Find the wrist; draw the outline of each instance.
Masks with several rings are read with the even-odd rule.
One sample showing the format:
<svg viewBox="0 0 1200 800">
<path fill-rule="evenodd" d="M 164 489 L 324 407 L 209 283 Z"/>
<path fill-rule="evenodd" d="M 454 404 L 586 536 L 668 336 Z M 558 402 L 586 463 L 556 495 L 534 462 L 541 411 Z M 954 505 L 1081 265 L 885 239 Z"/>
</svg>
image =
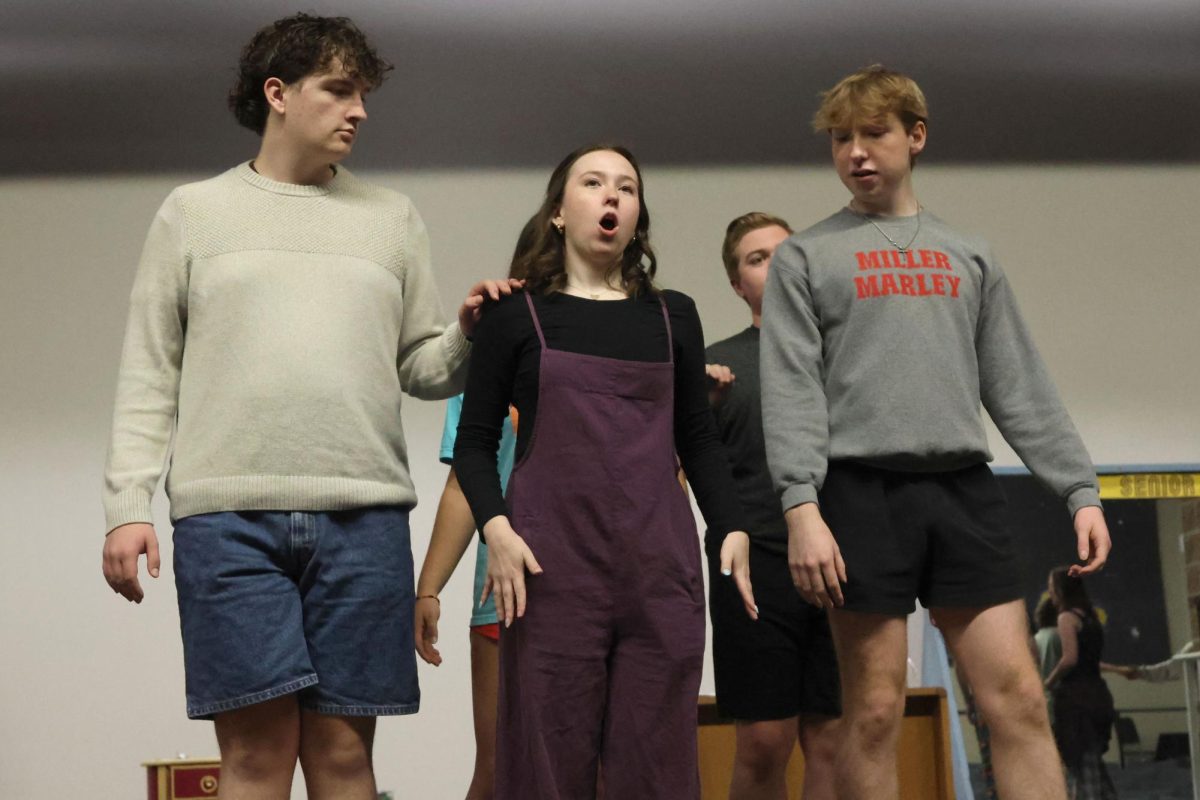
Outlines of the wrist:
<svg viewBox="0 0 1200 800">
<path fill-rule="evenodd" d="M 416 597 L 416 601 L 427 600 L 431 600 L 438 603 L 440 606 L 440 598 L 436 594 L 428 593 L 419 593 Z"/>
</svg>

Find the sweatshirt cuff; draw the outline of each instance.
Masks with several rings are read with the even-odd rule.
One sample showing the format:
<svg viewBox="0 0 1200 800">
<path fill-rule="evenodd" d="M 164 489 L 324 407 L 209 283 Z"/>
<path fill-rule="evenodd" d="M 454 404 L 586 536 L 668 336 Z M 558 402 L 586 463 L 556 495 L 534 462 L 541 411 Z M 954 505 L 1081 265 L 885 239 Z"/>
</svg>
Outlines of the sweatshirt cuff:
<svg viewBox="0 0 1200 800">
<path fill-rule="evenodd" d="M 1073 518 L 1076 513 L 1082 508 L 1090 506 L 1102 507 L 1098 489 L 1092 485 L 1086 485 L 1076 489 L 1069 494 L 1067 498 L 1067 506 L 1069 514 Z"/>
<path fill-rule="evenodd" d="M 140 489 L 131 488 L 114 495 L 106 495 L 103 500 L 106 520 L 106 535 L 114 529 L 122 525 L 133 523 L 142 523 L 153 524 L 153 517 L 151 507 L 151 497 Z"/>
<path fill-rule="evenodd" d="M 795 484 L 784 490 L 781 496 L 782 508 L 784 512 L 793 507 L 807 503 L 818 503 L 818 495 L 816 487 L 812 484 Z"/>
<path fill-rule="evenodd" d="M 458 364 L 469 356 L 471 345 L 470 341 L 464 335 L 457 321 L 454 321 L 442 333 L 448 359 L 451 364 Z"/>
</svg>

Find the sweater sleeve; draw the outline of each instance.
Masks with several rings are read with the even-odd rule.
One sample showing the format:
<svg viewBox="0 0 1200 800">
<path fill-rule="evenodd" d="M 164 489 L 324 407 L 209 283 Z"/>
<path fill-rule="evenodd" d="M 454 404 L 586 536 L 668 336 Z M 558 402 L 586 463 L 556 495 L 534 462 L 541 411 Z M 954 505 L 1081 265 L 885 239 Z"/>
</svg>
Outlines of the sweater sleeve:
<svg viewBox="0 0 1200 800">
<path fill-rule="evenodd" d="M 748 531 L 748 523 L 736 492 L 728 456 L 720 438 L 714 417 L 708 405 L 702 326 L 694 302 L 684 295 L 674 294 L 678 310 L 672 315 L 675 344 L 675 382 L 674 437 L 680 461 L 709 529 L 721 537 L 734 530 Z"/>
<path fill-rule="evenodd" d="M 488 309 L 477 326 L 454 451 L 454 470 L 475 518 L 477 528 L 482 531 L 484 523 L 496 516 L 506 516 L 508 512 L 498 471 L 498 450 L 516 379 L 520 344 L 515 325 L 514 309 L 523 311 L 525 303 L 523 295 L 515 294 Z"/>
<path fill-rule="evenodd" d="M 1011 288 L 1002 272 L 990 258 L 982 265 L 985 282 L 976 340 L 982 402 L 1001 433 L 1028 467 L 1065 501 L 1072 517 L 1083 506 L 1101 506 L 1094 467 L 1079 435 L 1062 402 L 1017 307 Z"/>
<path fill-rule="evenodd" d="M 132 522 L 152 523 L 151 500 L 163 471 L 176 417 L 187 313 L 187 298 L 190 263 L 184 248 L 183 217 L 178 194 L 172 192 L 155 216 L 145 241 L 132 290 L 118 378 L 111 437 L 104 476 L 103 500 L 107 531 Z"/>
<path fill-rule="evenodd" d="M 760 350 L 762 413 L 767 459 L 776 490 L 780 494 L 783 510 L 817 500 L 817 493 L 826 473 L 829 447 L 828 410 L 824 386 L 821 334 L 807 276 L 805 255 L 798 245 L 789 240 L 779 245 L 772 259 L 764 294 Z"/>
<path fill-rule="evenodd" d="M 402 256 L 403 268 L 403 307 L 397 363 L 401 388 L 412 396 L 422 399 L 444 399 L 462 391 L 465 382 L 470 346 L 456 322 L 446 327 L 440 300 L 433 277 L 427 229 L 414 206 L 409 202 L 404 222 L 406 226 Z"/>
</svg>

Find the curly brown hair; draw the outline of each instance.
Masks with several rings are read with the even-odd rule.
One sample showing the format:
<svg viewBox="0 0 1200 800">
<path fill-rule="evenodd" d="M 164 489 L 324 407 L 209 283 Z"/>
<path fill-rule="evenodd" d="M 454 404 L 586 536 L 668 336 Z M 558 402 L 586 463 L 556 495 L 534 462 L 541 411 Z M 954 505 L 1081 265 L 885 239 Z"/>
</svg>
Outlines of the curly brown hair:
<svg viewBox="0 0 1200 800">
<path fill-rule="evenodd" d="M 650 217 L 645 202 L 641 169 L 633 153 L 624 146 L 612 144 L 592 144 L 580 148 L 567 155 L 555 168 L 550 177 L 541 206 L 527 225 L 510 267 L 510 275 L 526 279 L 526 290 L 539 294 L 548 294 L 566 289 L 565 239 L 551 222 L 562 203 L 567 179 L 574 163 L 589 152 L 611 151 L 625 158 L 634 169 L 637 179 L 639 211 L 634 237 L 626 247 L 619 264 L 622 284 L 631 297 L 657 292 L 654 282 L 657 266 L 656 257 L 650 245 Z"/>
<path fill-rule="evenodd" d="M 351 79 L 365 84 L 369 90 L 378 89 L 393 65 L 379 56 L 358 27 L 347 17 L 322 17 L 299 13 L 276 21 L 259 30 L 241 52 L 236 81 L 228 96 L 228 106 L 241 125 L 261 135 L 265 130 L 269 109 L 263 89 L 266 80 L 274 77 L 289 85 L 326 69 L 336 60 Z"/>
</svg>

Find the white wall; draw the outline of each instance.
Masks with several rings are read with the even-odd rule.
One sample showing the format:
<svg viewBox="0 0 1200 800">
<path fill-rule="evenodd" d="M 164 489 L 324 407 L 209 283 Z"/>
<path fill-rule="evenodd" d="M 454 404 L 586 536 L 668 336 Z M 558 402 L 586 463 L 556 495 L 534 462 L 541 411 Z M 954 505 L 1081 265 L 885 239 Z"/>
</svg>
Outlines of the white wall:
<svg viewBox="0 0 1200 800">
<path fill-rule="evenodd" d="M 140 243 L 155 209 L 173 185 L 199 176 L 0 181 L 0 515 L 4 579 L 0 581 L 0 798 L 138 797 L 143 788 L 137 764 L 147 758 L 216 753 L 210 725 L 185 720 L 180 646 L 167 536 L 163 536 L 166 569 L 137 608 L 108 591 L 98 568 L 103 529 L 99 490 L 126 302 Z M 923 167 L 916 176 L 921 200 L 933 213 L 993 241 L 1066 401 L 1097 463 L 1200 462 L 1200 437 L 1192 413 L 1200 385 L 1193 352 L 1200 330 L 1194 274 L 1200 246 L 1193 210 L 1200 208 L 1200 167 Z M 821 168 L 653 169 L 645 173 L 663 284 L 695 295 L 711 341 L 747 325 L 746 311 L 725 285 L 717 251 L 727 220 L 750 209 L 772 210 L 802 227 L 834 211 L 846 198 L 833 173 Z M 423 713 L 381 723 L 376 752 L 381 786 L 407 797 L 452 797 L 466 788 L 472 755 L 466 630 L 470 574 L 462 568 L 444 594 L 443 667 L 422 669 Z M 453 308 L 474 278 L 503 275 L 516 233 L 537 203 L 547 170 L 369 175 L 413 196 L 430 226 L 445 307 Z M 445 469 L 435 460 L 442 405 L 412 401 L 404 411 L 420 503 L 413 515 L 414 551 L 422 556 Z M 1012 451 L 997 445 L 998 464 L 1016 464 Z"/>
</svg>

